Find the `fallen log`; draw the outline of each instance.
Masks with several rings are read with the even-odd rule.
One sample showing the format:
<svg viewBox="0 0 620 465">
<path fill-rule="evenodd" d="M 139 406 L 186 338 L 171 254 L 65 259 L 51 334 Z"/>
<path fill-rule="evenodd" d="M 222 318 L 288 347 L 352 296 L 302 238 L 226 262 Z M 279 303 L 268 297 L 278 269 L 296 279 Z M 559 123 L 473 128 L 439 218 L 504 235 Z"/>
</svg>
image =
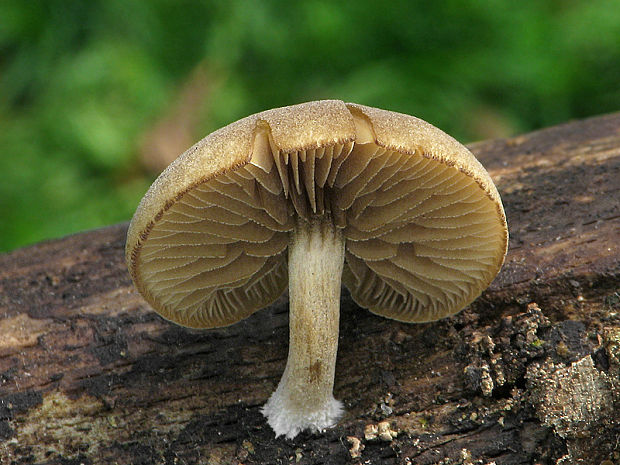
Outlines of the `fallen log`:
<svg viewBox="0 0 620 465">
<path fill-rule="evenodd" d="M 227 328 L 199 331 L 177 327 L 156 315 L 133 288 L 123 261 L 126 223 L 45 242 L 0 256 L 0 464 L 138 463 L 142 464 L 236 464 L 333 463 L 430 464 L 617 463 L 620 459 L 620 193 L 620 113 L 571 123 L 514 138 L 477 143 L 469 146 L 493 177 L 503 198 L 511 234 L 510 249 L 503 269 L 489 289 L 467 309 L 451 318 L 431 324 L 409 325 L 377 317 L 356 306 L 345 291 L 343 298 L 335 397 L 344 401 L 347 413 L 339 424 L 321 434 L 302 433 L 294 440 L 276 439 L 259 411 L 281 377 L 287 356 L 288 324 L 286 296 L 243 322 Z"/>
</svg>

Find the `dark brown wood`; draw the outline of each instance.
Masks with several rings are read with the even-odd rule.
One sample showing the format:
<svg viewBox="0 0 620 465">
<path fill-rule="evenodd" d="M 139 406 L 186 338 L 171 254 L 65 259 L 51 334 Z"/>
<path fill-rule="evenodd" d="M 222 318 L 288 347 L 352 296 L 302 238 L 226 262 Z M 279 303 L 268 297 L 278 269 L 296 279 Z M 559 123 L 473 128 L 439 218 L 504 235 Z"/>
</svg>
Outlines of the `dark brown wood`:
<svg viewBox="0 0 620 465">
<path fill-rule="evenodd" d="M 322 434 L 302 434 L 293 441 L 275 439 L 259 410 L 275 387 L 284 368 L 287 351 L 287 297 L 233 327 L 199 332 L 174 326 L 152 312 L 133 288 L 124 265 L 125 224 L 46 242 L 0 256 L 0 463 L 5 464 L 195 464 L 363 463 L 376 464 L 433 464 L 620 463 L 620 113 L 568 124 L 511 139 L 478 143 L 470 146 L 496 181 L 505 205 L 511 233 L 510 251 L 502 272 L 482 297 L 456 317 L 432 324 L 408 325 L 376 317 L 343 297 L 340 341 L 335 394 L 348 408 L 341 423 Z M 379 423 L 398 434 L 391 441 L 372 432 Z"/>
</svg>

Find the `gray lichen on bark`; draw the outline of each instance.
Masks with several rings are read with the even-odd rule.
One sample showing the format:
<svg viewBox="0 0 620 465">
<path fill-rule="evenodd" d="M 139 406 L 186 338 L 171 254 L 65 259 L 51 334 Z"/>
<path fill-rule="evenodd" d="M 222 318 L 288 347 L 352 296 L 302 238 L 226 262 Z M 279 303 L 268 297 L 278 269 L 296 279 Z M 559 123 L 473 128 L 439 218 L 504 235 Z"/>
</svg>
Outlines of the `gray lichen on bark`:
<svg viewBox="0 0 620 465">
<path fill-rule="evenodd" d="M 618 341 L 620 337 L 620 328 L 606 330 L 603 343 L 606 348 L 606 359 L 610 361 L 607 371 L 596 366 L 590 354 L 567 366 L 555 363 L 549 359 L 531 365 L 526 376 L 530 393 L 530 400 L 536 408 L 536 412 L 541 421 L 566 441 L 568 452 L 558 463 L 587 463 L 593 452 L 620 440 L 620 367 L 618 363 Z"/>
</svg>

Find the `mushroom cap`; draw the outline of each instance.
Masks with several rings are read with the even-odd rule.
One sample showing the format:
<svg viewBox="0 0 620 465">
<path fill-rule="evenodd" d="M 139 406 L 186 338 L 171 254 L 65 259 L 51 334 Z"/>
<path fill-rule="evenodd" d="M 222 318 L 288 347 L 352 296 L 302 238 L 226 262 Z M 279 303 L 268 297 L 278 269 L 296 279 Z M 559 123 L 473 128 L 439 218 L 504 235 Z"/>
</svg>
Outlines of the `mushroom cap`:
<svg viewBox="0 0 620 465">
<path fill-rule="evenodd" d="M 455 313 L 475 299 L 490 284 L 503 263 L 508 241 L 507 223 L 499 195 L 486 170 L 463 145 L 428 123 L 411 116 L 330 99 L 279 108 L 252 115 L 213 132 L 182 154 L 158 177 L 139 204 L 128 230 L 126 257 L 132 280 L 145 298 L 163 317 L 188 327 L 207 328 L 229 325 L 274 302 L 286 289 L 288 232 L 305 221 L 322 218 L 342 230 L 346 242 L 343 280 L 356 303 L 382 316 L 408 322 L 432 321 Z"/>
</svg>

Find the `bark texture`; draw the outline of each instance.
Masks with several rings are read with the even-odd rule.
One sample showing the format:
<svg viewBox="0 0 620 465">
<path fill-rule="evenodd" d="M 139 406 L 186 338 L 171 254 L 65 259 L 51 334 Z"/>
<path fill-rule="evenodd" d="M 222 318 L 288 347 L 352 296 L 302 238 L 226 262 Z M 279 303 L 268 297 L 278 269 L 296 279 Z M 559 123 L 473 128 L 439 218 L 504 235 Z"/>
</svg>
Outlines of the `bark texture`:
<svg viewBox="0 0 620 465">
<path fill-rule="evenodd" d="M 510 139 L 472 144 L 471 149 L 491 173 L 503 198 L 511 233 L 510 250 L 502 272 L 479 300 L 455 317 L 431 324 L 409 325 L 383 319 L 359 308 L 343 293 L 335 393 L 347 409 L 341 423 L 322 434 L 302 434 L 294 440 L 276 439 L 258 410 L 277 386 L 287 359 L 288 306 L 286 297 L 235 326 L 202 332 L 177 327 L 154 314 L 133 289 L 123 259 L 126 223 L 40 244 L 0 256 L 0 463 L 5 464 L 268 464 L 410 464 L 620 464 L 620 198 L 620 113 L 568 124 Z"/>
</svg>

